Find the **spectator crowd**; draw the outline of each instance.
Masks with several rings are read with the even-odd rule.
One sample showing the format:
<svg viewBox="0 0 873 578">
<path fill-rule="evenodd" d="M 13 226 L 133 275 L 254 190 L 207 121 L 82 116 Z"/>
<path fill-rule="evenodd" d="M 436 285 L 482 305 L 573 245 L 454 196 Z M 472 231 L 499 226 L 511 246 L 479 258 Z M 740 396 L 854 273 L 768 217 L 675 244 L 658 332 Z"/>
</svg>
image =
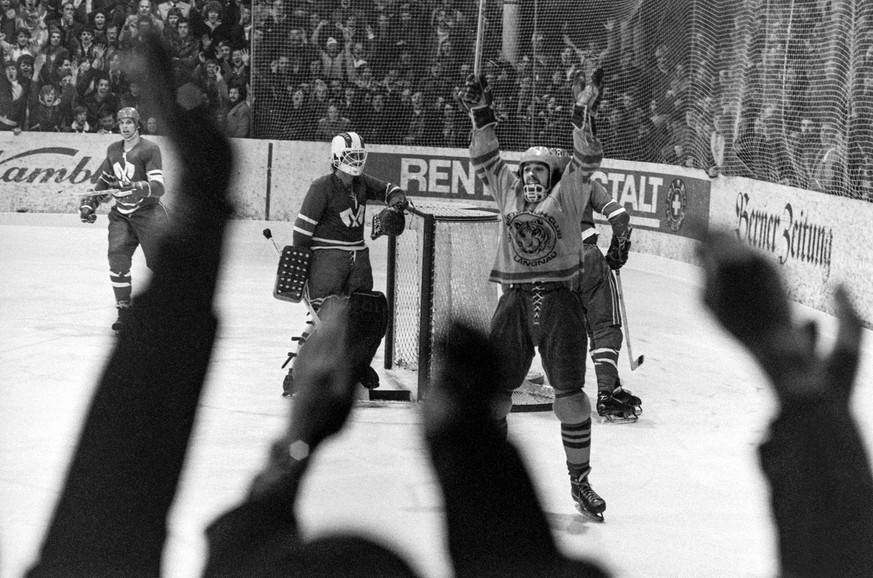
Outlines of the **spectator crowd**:
<svg viewBox="0 0 873 578">
<path fill-rule="evenodd" d="M 157 4 L 147 0 L 0 0 L 0 27 L 5 73 L 0 79 L 0 130 L 19 132 L 26 131 L 96 133 L 115 133 L 115 115 L 123 107 L 135 107 L 144 121 L 143 133 L 162 134 L 156 115 L 143 101 L 143 87 L 131 79 L 126 66 L 142 48 L 142 39 L 152 31 L 165 38 L 173 54 L 173 71 L 179 84 L 192 81 L 203 88 L 213 117 L 227 136 L 250 137 L 251 116 L 247 99 L 249 76 L 248 28 L 246 22 L 251 9 L 236 2 L 170 0 Z"/>
<path fill-rule="evenodd" d="M 760 0 L 743 0 L 717 11 L 700 0 L 645 0 L 634 8 L 616 9 L 583 2 L 576 20 L 568 20 L 566 12 L 531 14 L 528 4 L 520 4 L 517 30 L 505 30 L 501 5 L 487 4 L 482 69 L 492 86 L 501 142 L 518 151 L 538 143 L 569 148 L 570 85 L 576 73 L 602 67 L 607 75 L 596 121 L 607 158 L 672 164 L 707 170 L 711 176 L 731 174 L 873 201 L 873 7 L 858 0 L 806 0 L 762 9 Z M 0 27 L 6 74 L 0 76 L 0 130 L 23 131 L 112 132 L 116 110 L 126 106 L 142 108 L 141 87 L 128 79 L 124 64 L 139 50 L 144 30 L 158 30 L 170 45 L 177 82 L 195 81 L 203 88 L 214 119 L 227 136 L 326 142 L 341 131 L 356 130 L 368 143 L 466 148 L 471 125 L 457 97 L 473 67 L 479 3 L 467 0 L 171 0 L 156 4 L 149 0 L 0 0 Z M 153 110 L 141 109 L 145 133 L 161 134 Z M 517 38 L 517 55 L 507 59 L 500 44 L 511 34 Z"/>
</svg>

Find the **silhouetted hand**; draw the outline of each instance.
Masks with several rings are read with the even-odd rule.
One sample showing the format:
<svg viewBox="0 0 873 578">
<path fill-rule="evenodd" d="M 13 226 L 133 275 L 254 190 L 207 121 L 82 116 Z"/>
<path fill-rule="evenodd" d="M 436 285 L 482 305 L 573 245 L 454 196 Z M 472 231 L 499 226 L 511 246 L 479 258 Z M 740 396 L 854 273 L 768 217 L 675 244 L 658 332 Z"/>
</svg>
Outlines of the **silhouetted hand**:
<svg viewBox="0 0 873 578">
<path fill-rule="evenodd" d="M 423 405 L 425 434 L 430 437 L 459 433 L 465 436 L 473 431 L 480 433 L 493 425 L 491 405 L 499 380 L 499 363 L 491 345 L 484 334 L 460 322 L 453 322 L 445 333 L 438 337 L 435 348 L 437 361 L 431 392 Z"/>
<path fill-rule="evenodd" d="M 799 324 L 792 317 L 791 304 L 776 266 L 760 253 L 738 240 L 735 235 L 727 232 L 713 232 L 704 242 L 699 252 L 702 261 L 705 278 L 703 301 L 728 332 L 747 348 L 771 380 L 780 399 L 825 394 L 849 397 L 857 369 L 862 331 L 861 320 L 844 287 L 839 287 L 834 295 L 839 327 L 836 343 L 830 354 L 822 355 L 817 350 L 818 330 L 814 322 Z"/>
<path fill-rule="evenodd" d="M 298 389 L 294 399 L 288 434 L 289 440 L 302 440 L 312 449 L 328 437 L 339 432 L 345 424 L 353 406 L 356 381 L 352 375 L 347 349 L 348 315 L 349 299 L 334 297 L 325 300 L 319 311 L 319 325 L 301 348 L 294 365 L 295 385 Z"/>
</svg>

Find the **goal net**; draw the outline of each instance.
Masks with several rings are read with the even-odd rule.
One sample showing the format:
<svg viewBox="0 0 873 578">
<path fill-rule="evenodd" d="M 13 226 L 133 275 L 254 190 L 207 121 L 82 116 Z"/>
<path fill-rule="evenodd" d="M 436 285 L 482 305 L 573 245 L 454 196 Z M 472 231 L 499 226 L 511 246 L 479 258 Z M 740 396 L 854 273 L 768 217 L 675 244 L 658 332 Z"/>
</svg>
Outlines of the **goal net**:
<svg viewBox="0 0 873 578">
<path fill-rule="evenodd" d="M 674 164 L 819 190 L 840 195 L 873 198 L 873 2 L 859 0 L 485 0 L 480 65 L 492 86 L 502 149 L 518 151 L 533 145 L 570 147 L 571 81 L 578 70 L 588 75 L 600 65 L 607 75 L 596 122 L 607 158 Z M 324 141 L 340 130 L 357 130 L 368 143 L 466 148 L 470 124 L 456 97 L 475 61 L 480 3 L 472 0 L 442 0 L 430 2 L 343 0 L 332 4 L 274 0 L 252 4 L 253 29 L 251 50 L 255 137 Z"/>
<path fill-rule="evenodd" d="M 406 230 L 389 245 L 387 281 L 387 295 L 393 315 L 385 341 L 385 368 L 399 367 L 417 371 L 418 400 L 426 398 L 431 368 L 435 365 L 434 338 L 446 329 L 450 320 L 458 320 L 487 331 L 498 297 L 498 286 L 487 281 L 497 247 L 498 217 L 496 213 L 457 205 L 416 203 L 416 207 L 410 209 Z"/>
</svg>

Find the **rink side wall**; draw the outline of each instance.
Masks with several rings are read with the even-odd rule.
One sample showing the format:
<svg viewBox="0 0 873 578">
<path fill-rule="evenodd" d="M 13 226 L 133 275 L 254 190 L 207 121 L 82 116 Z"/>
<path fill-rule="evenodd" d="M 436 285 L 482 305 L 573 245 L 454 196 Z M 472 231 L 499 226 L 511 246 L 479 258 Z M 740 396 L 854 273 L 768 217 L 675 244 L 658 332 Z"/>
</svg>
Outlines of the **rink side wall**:
<svg viewBox="0 0 873 578">
<path fill-rule="evenodd" d="M 832 296 L 839 282 L 848 283 L 867 325 L 873 327 L 873 237 L 869 225 L 873 220 L 873 204 L 850 199 L 736 177 L 709 178 L 703 171 L 674 166 L 606 160 L 595 176 L 632 215 L 633 250 L 696 265 L 696 248 L 709 226 L 734 230 L 743 240 L 769 254 L 781 267 L 795 301 L 832 314 Z M 96 135 L 0 132 L 0 212 L 75 212 L 80 200 L 74 195 L 93 186 L 108 144 L 119 137 Z M 292 221 L 311 181 L 328 171 L 328 143 L 234 139 L 233 146 L 237 161 L 231 188 L 236 219 Z M 413 199 L 424 198 L 482 207 L 494 206 L 488 194 L 471 170 L 466 150 L 371 145 L 367 172 L 400 185 Z M 163 147 L 168 206 L 179 179 L 176 157 L 167 139 L 148 136 Z M 608 224 L 600 220 L 602 247 L 610 237 Z M 506 153 L 506 160 L 517 163 L 519 153 Z"/>
</svg>

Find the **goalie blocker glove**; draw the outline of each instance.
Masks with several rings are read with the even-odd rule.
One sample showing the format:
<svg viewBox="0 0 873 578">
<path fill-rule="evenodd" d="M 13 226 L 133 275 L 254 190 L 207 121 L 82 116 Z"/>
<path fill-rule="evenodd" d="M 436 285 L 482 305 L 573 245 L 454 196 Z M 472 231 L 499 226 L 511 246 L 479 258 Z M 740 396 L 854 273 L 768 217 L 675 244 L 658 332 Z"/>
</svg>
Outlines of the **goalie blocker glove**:
<svg viewBox="0 0 873 578">
<path fill-rule="evenodd" d="M 627 262 L 631 245 L 630 236 L 633 229 L 628 228 L 627 235 L 622 237 L 613 235 L 605 259 L 611 270 L 618 270 Z"/>
<path fill-rule="evenodd" d="M 482 129 L 486 127 L 497 123 L 497 119 L 491 106 L 492 102 L 491 88 L 488 84 L 487 80 L 483 74 L 469 74 L 466 79 L 464 88 L 461 95 L 461 103 L 467 109 L 470 114 L 473 124 L 476 129 Z"/>
</svg>

